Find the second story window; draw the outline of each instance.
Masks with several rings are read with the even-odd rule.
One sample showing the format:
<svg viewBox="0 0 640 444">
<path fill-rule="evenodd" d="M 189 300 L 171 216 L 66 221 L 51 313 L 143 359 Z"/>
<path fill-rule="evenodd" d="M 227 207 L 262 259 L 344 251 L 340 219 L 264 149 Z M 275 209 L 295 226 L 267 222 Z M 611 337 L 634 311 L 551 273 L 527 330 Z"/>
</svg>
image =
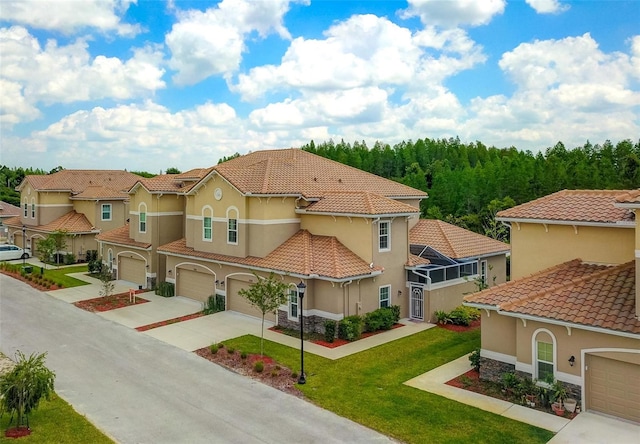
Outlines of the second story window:
<svg viewBox="0 0 640 444">
<path fill-rule="evenodd" d="M 27 218 L 28 216 L 28 205 L 26 201 L 23 206 L 24 210 L 24 218 Z"/>
<path fill-rule="evenodd" d="M 35 218 L 36 208 L 36 207 L 35 203 L 32 203 L 31 206 L 31 218 Z"/>
<path fill-rule="evenodd" d="M 233 244 L 237 244 L 238 240 L 237 223 L 237 219 L 229 219 L 228 222 L 228 243 Z"/>
<path fill-rule="evenodd" d="M 139 215 L 139 232 L 142 233 L 146 233 L 146 212 L 140 212 Z"/>
<path fill-rule="evenodd" d="M 104 221 L 110 221 L 112 218 L 112 209 L 111 204 L 102 204 L 101 209 L 101 220 Z"/>
<path fill-rule="evenodd" d="M 204 217 L 203 220 L 203 240 L 211 241 L 212 239 L 212 218 L 210 217 Z"/>
<path fill-rule="evenodd" d="M 390 246 L 390 221 L 379 221 L 379 251 L 389 251 L 391 247 Z"/>
</svg>

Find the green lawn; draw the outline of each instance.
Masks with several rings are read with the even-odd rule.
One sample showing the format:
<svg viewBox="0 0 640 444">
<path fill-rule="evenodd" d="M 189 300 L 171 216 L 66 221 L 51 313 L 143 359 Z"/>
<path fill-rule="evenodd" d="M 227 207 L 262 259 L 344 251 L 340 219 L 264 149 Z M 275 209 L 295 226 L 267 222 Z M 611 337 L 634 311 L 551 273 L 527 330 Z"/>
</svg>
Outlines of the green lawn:
<svg viewBox="0 0 640 444">
<path fill-rule="evenodd" d="M 318 405 L 399 440 L 410 443 L 436 442 L 441 443 L 479 442 L 496 443 L 545 443 L 552 437 L 553 433 L 404 385 L 403 382 L 470 352 L 480 345 L 480 331 L 457 333 L 435 328 L 335 361 L 329 360 L 305 353 L 305 367 L 308 383 L 301 388 L 307 398 Z M 299 350 L 271 342 L 265 341 L 265 353 L 290 368 L 299 370 Z M 224 342 L 227 346 L 252 353 L 260 353 L 260 339 L 253 336 L 244 336 Z"/>
<path fill-rule="evenodd" d="M 113 442 L 63 400 L 54 394 L 50 401 L 42 401 L 37 410 L 30 415 L 29 421 L 32 432 L 30 436 L 15 440 L 4 437 L 4 432 L 7 428 L 10 416 L 6 414 L 0 418 L 0 443 L 18 442 L 22 444 L 39 443 L 89 443 L 96 444 Z"/>
<path fill-rule="evenodd" d="M 54 281 L 57 285 L 61 285 L 66 288 L 75 287 L 77 286 L 88 285 L 88 283 L 69 276 L 67 275 L 70 273 L 74 273 L 83 272 L 88 273 L 88 267 L 86 263 L 82 265 L 80 265 L 69 267 L 57 267 L 54 265 L 48 265 L 44 272 L 44 276 Z M 40 267 L 33 266 L 33 274 L 40 274 Z"/>
</svg>

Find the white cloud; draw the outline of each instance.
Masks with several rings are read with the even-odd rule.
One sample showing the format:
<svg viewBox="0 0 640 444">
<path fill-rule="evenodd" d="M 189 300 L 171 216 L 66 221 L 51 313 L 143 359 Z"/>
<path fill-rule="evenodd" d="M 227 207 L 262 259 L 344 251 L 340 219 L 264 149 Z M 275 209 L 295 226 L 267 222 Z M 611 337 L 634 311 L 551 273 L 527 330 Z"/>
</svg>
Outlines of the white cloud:
<svg viewBox="0 0 640 444">
<path fill-rule="evenodd" d="M 88 28 L 94 28 L 102 32 L 108 32 L 115 31 L 118 35 L 132 37 L 140 32 L 140 26 L 122 23 L 120 16 L 124 15 L 131 3 L 136 3 L 136 0 L 83 0 L 79 1 L 67 0 L 48 1 L 38 0 L 22 0 L 18 1 L 2 1 L 2 19 L 34 28 L 60 32 L 70 34 Z"/>
<path fill-rule="evenodd" d="M 289 8 L 290 0 L 276 0 L 253 2 L 245 0 L 224 0 L 218 5 L 203 12 L 198 10 L 177 11 L 179 20 L 166 36 L 165 41 L 172 54 L 168 65 L 177 72 L 173 79 L 178 84 L 194 84 L 212 75 L 228 75 L 238 69 L 245 49 L 244 41 L 254 30 L 261 37 L 266 37 L 269 33 L 274 32 L 284 39 L 290 39 L 290 35 L 283 23 L 283 18 Z"/>
<path fill-rule="evenodd" d="M 370 15 L 357 15 L 334 25 L 326 31 L 324 40 L 295 38 L 283 57 L 280 65 L 266 65 L 254 68 L 247 74 L 240 74 L 236 85 L 231 88 L 239 92 L 244 100 L 254 100 L 272 90 L 326 91 L 387 85 L 417 85 L 421 89 L 431 84 L 438 85 L 446 77 L 485 60 L 481 50 L 461 29 L 449 30 L 439 33 L 432 27 L 412 35 L 410 31 L 391 22 L 387 19 Z M 438 57 L 429 53 L 430 48 L 446 55 Z"/>
<path fill-rule="evenodd" d="M 110 98 L 122 100 L 152 94 L 157 90 L 166 87 L 162 78 L 164 70 L 158 67 L 162 62 L 162 53 L 156 47 L 134 48 L 132 57 L 125 61 L 112 57 L 98 56 L 92 59 L 88 51 L 86 41 L 79 39 L 69 45 L 59 46 L 55 40 L 49 40 L 42 49 L 37 39 L 21 26 L 14 26 L 10 28 L 0 28 L 0 51 L 2 55 L 2 64 L 0 68 L 0 78 L 21 85 L 22 98 L 32 106 L 39 102 L 50 104 Z"/>
<path fill-rule="evenodd" d="M 27 101 L 22 94 L 22 87 L 19 83 L 0 78 L 0 91 L 2 91 L 2 97 L 0 109 L 0 127 L 5 128 L 9 128 L 15 124 L 21 122 L 34 120 L 40 116 L 40 111 Z"/>
<path fill-rule="evenodd" d="M 542 14 L 552 14 L 564 12 L 570 8 L 570 6 L 565 4 L 560 3 L 558 0 L 526 0 L 526 3 L 534 9 L 537 13 Z"/>
<path fill-rule="evenodd" d="M 434 25 L 447 28 L 469 25 L 474 26 L 485 25 L 489 23 L 495 15 L 502 14 L 506 4 L 505 0 L 408 0 L 409 6 L 406 10 L 402 11 L 401 16 L 407 18 L 418 16 L 423 24 L 430 26 Z"/>
</svg>

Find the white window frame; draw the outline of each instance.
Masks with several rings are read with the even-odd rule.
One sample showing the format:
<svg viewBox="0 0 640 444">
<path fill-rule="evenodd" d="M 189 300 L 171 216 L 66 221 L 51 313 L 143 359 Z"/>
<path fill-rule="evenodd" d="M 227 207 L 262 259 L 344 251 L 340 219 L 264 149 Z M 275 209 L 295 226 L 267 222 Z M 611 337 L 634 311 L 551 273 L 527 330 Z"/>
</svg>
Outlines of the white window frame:
<svg viewBox="0 0 640 444">
<path fill-rule="evenodd" d="M 532 338 L 532 353 L 533 375 L 535 379 L 542 381 L 544 378 L 540 375 L 538 363 L 552 364 L 552 375 L 554 379 L 556 378 L 557 364 L 557 342 L 555 337 L 551 331 L 545 328 L 540 328 L 533 333 Z M 550 344 L 552 347 L 552 361 L 542 360 L 538 358 L 538 343 Z M 549 343 L 547 339 L 543 340 L 539 340 L 538 337 L 542 333 L 546 333 L 551 338 L 551 342 Z"/>
<path fill-rule="evenodd" d="M 379 289 L 379 299 L 378 297 L 379 308 L 387 307 L 391 307 L 391 285 L 386 285 L 384 286 L 380 286 Z M 383 299 L 383 294 L 386 290 L 386 298 Z M 383 300 L 387 301 L 387 305 L 383 305 Z"/>
<path fill-rule="evenodd" d="M 378 250 L 381 252 L 391 251 L 391 221 L 379 221 L 378 226 Z M 386 246 L 382 247 L 383 239 L 385 240 Z M 383 233 L 383 227 L 386 227 L 386 233 Z"/>
<path fill-rule="evenodd" d="M 112 204 L 101 204 L 101 220 L 104 221 L 111 221 L 112 219 Z M 108 213 L 108 217 L 106 219 L 105 217 L 105 213 Z M 109 208 L 108 209 L 108 210 L 105 209 Z"/>
<path fill-rule="evenodd" d="M 36 215 L 36 205 L 34 199 L 32 199 L 31 206 L 31 218 L 34 219 L 35 219 Z"/>
<path fill-rule="evenodd" d="M 213 218 L 209 216 L 203 216 L 202 230 L 202 237 L 203 241 L 210 242 L 212 242 L 213 238 Z M 207 228 L 207 221 L 209 222 L 209 226 Z"/>
<path fill-rule="evenodd" d="M 288 300 L 287 315 L 289 320 L 295 321 L 299 321 L 300 310 L 299 301 L 299 297 L 298 290 L 291 288 L 288 294 Z"/>
<path fill-rule="evenodd" d="M 23 205 L 23 212 L 24 218 L 27 218 L 28 216 L 28 203 L 25 199 L 25 201 Z"/>
<path fill-rule="evenodd" d="M 238 239 L 239 235 L 238 230 L 238 216 L 239 214 L 237 208 L 233 207 L 227 209 L 227 244 L 234 245 L 238 245 Z M 231 234 L 235 235 L 235 241 L 231 240 Z M 234 224 L 234 228 L 231 228 L 232 220 Z M 231 217 L 232 213 L 235 213 L 235 217 Z"/>
<path fill-rule="evenodd" d="M 143 202 L 139 207 L 138 227 L 140 233 L 145 233 L 148 231 L 146 230 L 147 220 L 146 206 Z"/>
<path fill-rule="evenodd" d="M 488 265 L 487 260 L 481 260 L 480 263 L 480 278 L 483 285 L 487 285 L 488 281 Z"/>
</svg>

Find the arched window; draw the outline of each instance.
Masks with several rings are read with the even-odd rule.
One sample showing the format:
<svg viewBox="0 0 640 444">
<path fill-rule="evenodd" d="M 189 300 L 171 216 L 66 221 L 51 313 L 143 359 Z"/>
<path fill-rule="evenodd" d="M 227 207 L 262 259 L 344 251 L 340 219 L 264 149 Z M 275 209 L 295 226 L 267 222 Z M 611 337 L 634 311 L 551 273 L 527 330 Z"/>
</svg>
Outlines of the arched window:
<svg viewBox="0 0 640 444">
<path fill-rule="evenodd" d="M 35 198 L 32 198 L 31 205 L 31 218 L 35 219 L 36 213 L 36 209 Z"/>
<path fill-rule="evenodd" d="M 212 223 L 213 217 L 213 211 L 211 207 L 205 206 L 202 211 L 203 218 L 202 233 L 202 237 L 204 241 L 212 242 L 213 231 L 213 227 Z"/>
<path fill-rule="evenodd" d="M 147 217 L 146 208 L 146 204 L 142 203 L 139 206 L 139 232 L 142 233 L 146 233 Z"/>
<path fill-rule="evenodd" d="M 232 207 L 227 210 L 227 243 L 229 244 L 238 245 L 238 210 L 234 207 Z"/>
<path fill-rule="evenodd" d="M 537 329 L 532 338 L 534 373 L 534 378 L 543 381 L 552 381 L 555 379 L 556 359 L 556 354 L 557 348 L 555 336 L 548 329 Z"/>
</svg>

